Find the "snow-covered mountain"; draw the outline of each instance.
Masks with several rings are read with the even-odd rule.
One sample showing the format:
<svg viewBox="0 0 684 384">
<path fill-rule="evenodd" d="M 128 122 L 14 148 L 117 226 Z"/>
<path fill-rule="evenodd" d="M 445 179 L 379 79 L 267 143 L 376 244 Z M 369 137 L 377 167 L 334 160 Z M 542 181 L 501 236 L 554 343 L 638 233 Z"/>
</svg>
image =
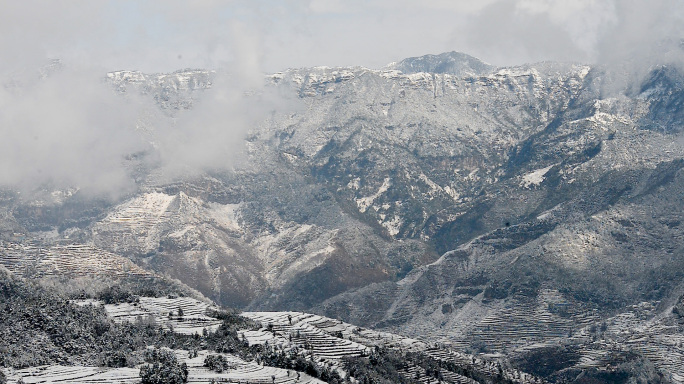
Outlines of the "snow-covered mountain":
<svg viewBox="0 0 684 384">
<path fill-rule="evenodd" d="M 600 366 L 612 358 L 598 353 L 611 345 L 615 355 L 638 352 L 665 373 L 684 380 L 684 367 L 666 356 L 681 356 L 681 322 L 684 267 L 681 238 L 684 143 L 680 138 L 684 81 L 675 67 L 657 67 L 639 86 L 612 93 L 604 92 L 610 77 L 605 68 L 577 64 L 543 63 L 497 69 L 465 54 L 451 53 L 407 59 L 380 70 L 361 68 L 298 68 L 267 76 L 266 89 L 294 92 L 303 107 L 292 113 L 273 113 L 264 123 L 253 127 L 245 140 L 247 159 L 229 170 L 217 170 L 169 181 L 153 169 L 139 171 L 139 191 L 117 203 L 83 202 L 64 210 L 78 196 L 38 205 L 10 197 L 3 200 L 2 229 L 6 243 L 31 241 L 83 243 L 129 259 L 151 272 L 176 278 L 222 304 L 260 310 L 308 310 L 347 321 L 484 352 L 526 356 L 535 348 L 554 348 L 560 343 L 571 343 L 574 357 L 558 370 Z M 107 78 L 121 93 L 146 93 L 170 117 L 190 108 L 212 87 L 213 71 L 182 71 L 167 75 L 147 75 L 134 72 L 112 72 Z"/>
</svg>

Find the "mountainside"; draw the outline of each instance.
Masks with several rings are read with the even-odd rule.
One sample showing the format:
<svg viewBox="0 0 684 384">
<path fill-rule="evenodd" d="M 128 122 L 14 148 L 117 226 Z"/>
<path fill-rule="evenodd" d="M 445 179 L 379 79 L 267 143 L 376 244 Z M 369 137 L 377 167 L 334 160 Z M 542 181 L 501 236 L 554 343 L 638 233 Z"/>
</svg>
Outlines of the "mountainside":
<svg viewBox="0 0 684 384">
<path fill-rule="evenodd" d="M 265 91 L 294 92 L 299 107 L 287 113 L 276 111 L 247 134 L 245 159 L 230 168 L 172 179 L 157 169 L 129 159 L 139 190 L 117 202 L 85 200 L 78 192 L 46 193 L 40 201 L 22 199 L 9 192 L 4 195 L 0 224 L 3 264 L 12 267 L 11 250 L 37 243 L 44 247 L 87 246 L 95 252 L 127 258 L 146 271 L 180 280 L 218 303 L 253 310 L 311 311 L 359 325 L 378 328 L 483 353 L 500 353 L 521 365 L 533 360 L 536 352 L 554 349 L 564 363 L 537 374 L 557 380 L 622 359 L 660 370 L 669 380 L 684 381 L 681 316 L 684 312 L 682 210 L 684 142 L 681 137 L 684 78 L 675 66 L 653 68 L 649 76 L 636 87 L 608 94 L 609 69 L 576 64 L 544 63 L 497 69 L 464 54 L 451 53 L 407 59 L 381 70 L 338 68 L 295 69 L 267 76 Z M 140 132 L 152 141 L 166 132 L 145 122 L 155 116 L 178 119 L 212 90 L 215 72 L 182 71 L 167 75 L 147 75 L 134 72 L 109 73 L 108 81 L 121 94 L 141 93 L 155 101 L 158 108 L 142 117 Z"/>
<path fill-rule="evenodd" d="M 250 164 L 231 172 L 160 185 L 148 184 L 149 192 L 125 203 L 91 226 L 93 242 L 100 247 L 136 258 L 139 262 L 184 281 L 197 281 L 195 286 L 210 297 L 230 305 L 304 310 L 346 290 L 400 278 L 413 268 L 434 261 L 442 253 L 478 233 L 500 226 L 503 220 L 464 227 L 464 213 L 478 208 L 484 188 L 498 181 L 509 147 L 543 128 L 579 90 L 588 67 L 548 65 L 544 73 L 528 68 L 505 70 L 479 79 L 421 73 L 404 75 L 396 71 L 374 71 L 361 68 L 296 70 L 270 76 L 270 86 L 296 90 L 303 103 L 309 103 L 306 113 L 274 117 L 272 121 L 253 130 L 248 140 Z"/>
</svg>

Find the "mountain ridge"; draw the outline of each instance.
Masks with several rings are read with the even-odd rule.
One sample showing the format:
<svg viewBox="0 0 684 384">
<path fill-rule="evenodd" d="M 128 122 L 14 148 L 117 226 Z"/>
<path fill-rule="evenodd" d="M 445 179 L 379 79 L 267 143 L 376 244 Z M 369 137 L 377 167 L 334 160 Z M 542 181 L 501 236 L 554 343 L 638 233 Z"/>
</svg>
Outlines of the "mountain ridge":
<svg viewBox="0 0 684 384">
<path fill-rule="evenodd" d="M 247 133 L 245 161 L 228 170 L 206 171 L 203 175 L 168 181 L 150 169 L 139 173 L 139 192 L 118 203 L 93 208 L 84 220 L 65 221 L 58 209 L 41 208 L 41 212 L 13 199 L 6 204 L 8 235 L 52 228 L 57 221 L 68 224 L 57 232 L 131 259 L 139 266 L 182 281 L 219 303 L 254 310 L 306 310 L 358 324 L 426 338 L 483 353 L 501 353 L 513 359 L 554 343 L 570 343 L 583 360 L 560 370 L 582 369 L 604 347 L 617 343 L 619 352 L 645 354 L 661 371 L 684 378 L 684 369 L 653 349 L 662 348 L 677 357 L 682 348 L 667 344 L 667 337 L 679 340 L 677 305 L 682 299 L 677 277 L 684 273 L 678 256 L 681 252 L 679 201 L 684 150 L 680 137 L 682 80 L 677 70 L 655 68 L 637 93 L 605 94 L 606 68 L 578 64 L 542 63 L 496 69 L 458 52 L 407 59 L 385 69 L 345 68 L 293 69 L 266 76 L 266 89 L 292 93 L 306 107 L 272 115 Z M 193 71 L 162 75 L 115 74 L 107 78 L 118 92 L 139 92 L 155 100 L 163 114 L 176 118 L 192 108 L 213 86 L 211 71 Z M 620 333 L 620 323 L 641 329 L 628 337 Z M 145 132 L 152 137 L 163 134 L 162 126 Z"/>
</svg>

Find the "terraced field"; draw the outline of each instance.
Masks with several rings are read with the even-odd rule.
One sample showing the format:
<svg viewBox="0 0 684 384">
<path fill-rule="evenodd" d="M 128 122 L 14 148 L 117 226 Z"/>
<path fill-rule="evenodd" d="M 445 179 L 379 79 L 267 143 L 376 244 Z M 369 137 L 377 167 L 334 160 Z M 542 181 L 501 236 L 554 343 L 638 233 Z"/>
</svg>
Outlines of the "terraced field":
<svg viewBox="0 0 684 384">
<path fill-rule="evenodd" d="M 504 377 L 518 383 L 533 383 L 542 381 L 526 373 L 512 369 L 505 369 L 493 361 L 454 351 L 442 345 L 430 345 L 418 340 L 385 332 L 380 332 L 362 328 L 337 320 L 321 316 L 297 312 L 243 312 L 242 315 L 263 324 L 260 331 L 246 331 L 241 333 L 250 344 L 274 344 L 285 348 L 295 346 L 311 351 L 317 361 L 326 362 L 341 373 L 345 373 L 339 359 L 346 356 L 360 356 L 369 353 L 376 346 L 389 348 L 404 352 L 422 352 L 437 360 L 454 363 L 460 366 L 470 366 L 479 371 L 494 375 L 500 374 Z M 441 379 L 428 375 L 421 367 L 410 365 L 399 372 L 408 378 L 418 379 L 425 384 L 443 382 L 471 384 L 477 381 L 442 369 Z"/>
<path fill-rule="evenodd" d="M 603 331 L 596 332 L 587 327 L 571 339 L 579 344 L 583 341 L 582 356 L 579 367 L 597 367 L 605 365 L 605 360 L 609 351 L 627 352 L 635 352 L 639 353 L 649 360 L 674 383 L 684 383 L 684 335 L 681 324 L 671 315 L 658 315 L 657 308 L 648 302 L 632 306 L 631 311 L 623 313 L 606 320 Z"/>
<path fill-rule="evenodd" d="M 414 378 L 423 384 L 440 384 L 445 381 L 447 382 L 461 384 L 478 384 L 478 382 L 474 380 L 458 374 L 445 370 L 441 369 L 438 377 L 430 376 L 425 373 L 420 367 L 412 366 L 411 367 L 400 370 L 400 373 L 406 377 Z"/>
<path fill-rule="evenodd" d="M 25 384 L 42 383 L 62 382 L 73 383 L 100 383 L 104 384 L 115 383 L 140 383 L 139 369 L 133 368 L 107 368 L 93 367 L 53 365 L 51 366 L 45 366 L 35 367 L 19 370 L 4 370 L 8 379 L 8 383 L 16 383 L 20 378 Z"/>
<path fill-rule="evenodd" d="M 180 362 L 185 362 L 188 367 L 188 383 L 197 383 L 225 382 L 234 383 L 265 384 L 286 384 L 291 383 L 316 384 L 324 382 L 305 374 L 278 368 L 265 366 L 252 362 L 247 362 L 231 355 L 222 354 L 234 368 L 221 373 L 209 370 L 203 366 L 204 359 L 209 355 L 209 351 L 199 351 L 196 357 L 190 358 L 190 352 L 182 350 L 175 350 L 176 355 Z M 27 384 L 60 382 L 102 384 L 125 383 L 140 383 L 139 368 L 109 368 L 53 365 L 49 366 L 34 367 L 20 370 L 5 370 L 9 383 L 14 384 L 20 379 Z"/>
<path fill-rule="evenodd" d="M 555 337 L 552 332 L 541 334 L 539 330 L 544 328 L 537 326 L 532 330 L 527 330 L 520 324 L 542 324 L 549 319 L 543 312 L 527 311 L 529 317 L 525 318 L 518 313 L 506 320 L 505 316 L 489 317 L 478 325 L 483 330 L 480 334 L 487 345 L 496 346 L 504 340 L 511 340 L 515 337 L 520 337 L 521 346 L 508 351 L 513 354 L 523 354 L 540 348 L 565 346 L 576 350 L 580 356 L 578 362 L 572 367 L 580 369 L 595 368 L 601 370 L 615 366 L 615 356 L 622 354 L 637 354 L 647 359 L 672 383 L 684 383 L 684 328 L 669 310 L 658 310 L 653 304 L 645 302 L 631 307 L 630 311 L 621 313 L 603 320 L 591 314 L 584 314 L 584 327 L 564 336 L 560 330 Z M 582 314 L 567 313 L 566 316 L 582 316 Z M 549 321 L 546 325 L 548 330 L 553 322 Z M 464 354 L 460 360 L 467 359 Z M 436 352 L 430 351 L 431 356 Z"/>
<path fill-rule="evenodd" d="M 293 352 L 314 362 L 318 365 L 337 372 L 342 377 L 348 376 L 341 358 L 371 355 L 377 347 L 390 348 L 400 353 L 419 352 L 437 361 L 449 362 L 493 377 L 499 375 L 517 383 L 543 382 L 534 377 L 516 370 L 504 368 L 494 361 L 454 351 L 441 345 L 430 345 L 422 341 L 388 333 L 369 330 L 326 317 L 298 312 L 246 312 L 242 315 L 261 324 L 261 329 L 239 331 L 238 335 L 252 345 L 256 344 L 267 345 L 272 350 Z M 200 334 L 205 330 L 212 331 L 220 326 L 221 321 L 208 315 L 209 311 L 217 308 L 204 302 L 191 298 L 157 298 L 141 297 L 136 303 L 104 304 L 91 300 L 80 301 L 79 305 L 103 305 L 107 313 L 116 322 L 152 321 L 175 332 L 186 334 Z M 203 367 L 205 358 L 212 352 L 206 350 L 196 351 L 198 355 L 186 350 L 174 350 L 177 358 L 188 365 L 189 371 L 188 381 L 192 383 L 228 382 L 257 383 L 322 383 L 322 381 L 298 372 L 263 365 L 258 355 L 253 361 L 246 361 L 234 355 L 222 354 L 231 367 L 220 374 Z M 19 370 L 5 370 L 11 384 L 16 383 L 20 378 L 26 383 L 64 382 L 87 383 L 139 383 L 139 367 L 117 369 L 93 367 L 53 365 Z M 475 380 L 450 370 L 428 371 L 417 363 L 408 360 L 398 372 L 406 377 L 427 384 L 447 383 L 476 384 Z M 183 315 L 181 319 L 178 315 L 179 310 Z"/>
<path fill-rule="evenodd" d="M 31 276 L 35 277 L 54 276 L 80 277 L 85 276 L 104 276 L 112 278 L 140 278 L 144 279 L 151 278 L 153 274 L 139 267 L 126 258 L 89 245 L 75 244 L 70 244 L 43 246 L 33 242 L 25 242 L 21 243 L 4 241 L 0 240 L 0 264 L 12 272 L 20 276 Z"/>
<path fill-rule="evenodd" d="M 192 298 L 185 297 L 173 298 L 160 298 L 140 297 L 139 302 L 133 303 L 108 304 L 103 306 L 108 314 L 117 323 L 142 321 L 153 322 L 181 334 L 202 334 L 203 330 L 214 331 L 221 325 L 221 321 L 207 315 L 207 310 L 219 310 L 217 307 Z M 183 313 L 182 317 L 178 315 L 180 309 Z"/>
<path fill-rule="evenodd" d="M 222 354 L 234 368 L 222 373 L 217 373 L 209 370 L 203 366 L 204 359 L 210 354 L 206 351 L 199 351 L 197 357 L 188 358 L 188 351 L 175 351 L 179 360 L 185 361 L 189 369 L 188 382 L 193 383 L 209 383 L 212 379 L 216 381 L 239 383 L 260 383 L 267 384 L 276 383 L 280 384 L 295 383 L 304 383 L 308 384 L 323 383 L 323 382 L 306 374 L 279 368 L 261 365 L 254 362 L 247 362 L 232 355 Z"/>
</svg>

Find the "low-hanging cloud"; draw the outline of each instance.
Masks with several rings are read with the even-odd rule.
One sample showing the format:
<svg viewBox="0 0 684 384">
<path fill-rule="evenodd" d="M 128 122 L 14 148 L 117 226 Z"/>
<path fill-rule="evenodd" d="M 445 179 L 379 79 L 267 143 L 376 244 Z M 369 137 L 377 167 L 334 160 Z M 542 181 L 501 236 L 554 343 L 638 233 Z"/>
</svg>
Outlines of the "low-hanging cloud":
<svg viewBox="0 0 684 384">
<path fill-rule="evenodd" d="M 211 88 L 203 92 L 196 101 L 192 109 L 178 113 L 172 122 L 168 122 L 157 127 L 155 134 L 155 142 L 156 150 L 167 177 L 206 171 L 226 170 L 240 164 L 247 157 L 245 139 L 250 130 L 263 122 L 275 113 L 289 113 L 300 107 L 294 94 L 285 93 L 281 88 L 267 87 L 262 76 L 250 78 L 239 71 L 232 72 L 220 71 L 214 77 Z"/>
<path fill-rule="evenodd" d="M 546 0 L 500 0 L 481 9 L 466 25 L 465 39 L 454 39 L 455 43 L 464 42 L 474 52 L 501 64 L 511 64 L 549 60 L 610 64 L 630 60 L 640 60 L 648 58 L 653 62 L 672 60 L 673 50 L 662 49 L 666 45 L 679 42 L 684 36 L 684 3 L 674 0 L 608 0 L 604 1 L 584 0 L 565 2 Z"/>
<path fill-rule="evenodd" d="M 285 106 L 280 95 L 264 88 L 264 76 L 261 65 L 262 55 L 259 30 L 237 20 L 216 16 L 220 3 L 204 2 L 194 15 L 186 15 L 179 4 L 165 3 L 165 12 L 158 14 L 158 33 L 172 31 L 170 38 L 201 25 L 200 32 L 178 41 L 180 50 L 196 44 L 205 57 L 205 64 L 219 67 L 211 88 L 196 96 L 193 109 L 177 113 L 173 118 L 151 110 L 156 108 L 151 99 L 129 92 L 124 95 L 117 93 L 111 83 L 104 81 L 111 52 L 101 45 L 128 40 L 130 36 L 111 37 L 104 33 L 117 30 L 116 22 L 108 17 L 112 4 L 84 2 L 83 17 L 88 22 L 82 23 L 75 18 L 66 17 L 67 23 L 60 22 L 60 16 L 74 15 L 73 4 L 40 7 L 36 17 L 30 15 L 31 4 L 8 7 L 0 18 L 8 23 L 0 25 L 0 50 L 9 58 L 0 64 L 0 173 L 0 187 L 27 191 L 78 188 L 86 194 L 116 198 L 137 188 L 130 159 L 134 153 L 136 161 L 150 167 L 160 167 L 169 175 L 228 168 L 243 154 L 245 133 L 274 110 Z M 151 1 L 138 4 L 126 1 L 127 7 L 141 11 L 140 17 L 153 16 L 160 3 Z M 46 25 L 24 32 L 19 21 L 46 21 Z M 150 28 L 141 30 L 141 40 L 151 43 L 159 38 Z M 156 62 L 142 53 L 139 61 L 145 65 Z M 141 117 L 150 131 L 139 131 Z M 143 44 L 130 46 L 135 53 L 143 48 Z M 48 59 L 55 56 L 64 58 L 60 63 Z M 170 24 L 177 25 L 177 30 L 167 29 Z M 171 52 L 164 41 L 159 45 Z M 52 36 L 49 29 L 57 30 Z"/>
<path fill-rule="evenodd" d="M 29 191 L 38 188 L 57 188 L 78 187 L 97 194 L 117 193 L 132 189 L 132 183 L 123 165 L 124 155 L 144 150 L 146 145 L 134 131 L 138 105 L 119 96 L 103 82 L 101 75 L 87 72 L 58 69 L 45 78 L 39 79 L 37 70 L 34 79 L 27 77 L 18 83 L 0 88 L 0 123 L 2 134 L 0 145 L 0 185 Z"/>
<path fill-rule="evenodd" d="M 637 90 L 653 68 L 660 66 L 674 66 L 684 71 L 684 12 L 684 3 L 673 0 L 655 0 L 647 2 L 632 0 L 626 0 L 615 3 L 615 21 L 605 32 L 597 44 L 596 62 L 608 69 L 609 81 L 604 83 L 604 93 L 609 94 L 619 92 Z"/>
<path fill-rule="evenodd" d="M 590 62 L 595 59 L 597 46 L 601 33 L 614 21 L 614 4 L 610 1 L 601 2 L 585 0 L 566 2 L 543 0 L 500 0 L 486 6 L 467 22 L 459 35 L 454 37 L 454 43 L 459 43 L 468 47 L 472 53 L 498 65 L 522 64 L 548 60 L 572 62 Z"/>
<path fill-rule="evenodd" d="M 270 91 L 263 84 L 264 74 L 292 67 L 320 65 L 362 65 L 376 67 L 410 56 L 456 50 L 467 52 L 499 66 L 546 60 L 576 61 L 604 65 L 630 80 L 657 64 L 681 65 L 684 7 L 678 0 L 579 0 L 568 2 L 549 0 L 431 0 L 419 3 L 406 0 L 351 0 L 223 1 L 205 0 L 189 3 L 175 0 L 65 1 L 24 0 L 0 3 L 0 136 L 0 186 L 19 186 L 23 189 L 77 187 L 97 193 L 121 194 L 136 187 L 125 160 L 131 153 L 146 153 L 147 164 L 164 167 L 169 173 L 230 167 L 241 152 L 247 131 L 276 110 L 292 109 L 292 99 Z M 161 117 L 145 123 L 153 127 L 153 136 L 143 135 L 136 129 L 140 116 L 162 116 L 141 112 L 153 107 L 129 94 L 123 98 L 102 81 L 107 71 L 131 69 L 147 72 L 169 72 L 186 67 L 218 69 L 213 87 L 198 97 L 192 110 L 179 112 L 173 119 Z M 48 74 L 44 68 L 51 58 L 61 58 L 63 69 Z"/>
<path fill-rule="evenodd" d="M 226 43 L 230 45 L 235 59 L 216 72 L 212 80 L 212 86 L 197 97 L 192 109 L 182 111 L 175 116 L 172 122 L 164 122 L 156 129 L 155 144 L 158 156 L 168 178 L 175 175 L 227 169 L 240 162 L 246 157 L 245 138 L 250 130 L 263 122 L 274 113 L 287 113 L 298 109 L 298 104 L 294 92 L 288 93 L 281 88 L 267 86 L 265 76 L 261 68 L 262 55 L 259 31 L 239 22 L 235 22 L 230 27 L 230 39 Z"/>
<path fill-rule="evenodd" d="M 639 86 L 647 74 L 655 67 L 661 65 L 672 65 L 684 68 L 682 41 L 684 37 L 684 3 L 676 0 L 608 0 L 604 1 L 584 0 L 565 2 L 546 0 L 500 0 L 483 8 L 467 22 L 465 30 L 454 38 L 454 43 L 462 43 L 472 53 L 500 65 L 528 63 L 548 60 L 581 63 L 598 65 L 607 72 L 602 85 L 606 95 L 627 91 Z"/>
</svg>

